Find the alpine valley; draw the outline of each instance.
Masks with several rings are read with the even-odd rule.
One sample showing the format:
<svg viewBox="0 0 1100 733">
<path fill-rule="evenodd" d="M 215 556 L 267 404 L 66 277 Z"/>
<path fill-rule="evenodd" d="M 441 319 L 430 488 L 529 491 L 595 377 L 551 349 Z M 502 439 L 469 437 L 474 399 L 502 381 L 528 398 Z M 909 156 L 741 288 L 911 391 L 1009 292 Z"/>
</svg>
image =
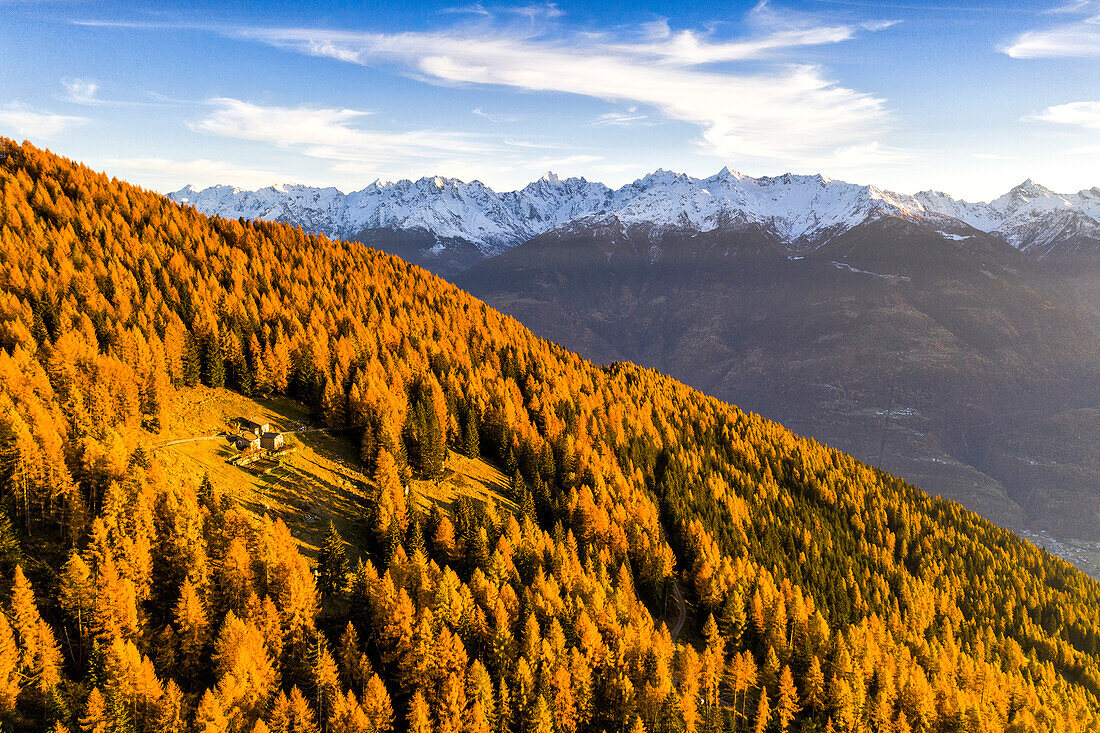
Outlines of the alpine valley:
<svg viewBox="0 0 1100 733">
<path fill-rule="evenodd" d="M 969 203 L 932 190 L 910 195 L 813 176 L 752 177 L 725 170 L 705 179 L 659 170 L 617 190 L 584 179 L 547 175 L 517 191 L 498 193 L 479 183 L 436 177 L 372 185 L 355 193 L 288 185 L 248 191 L 224 186 L 176 191 L 169 198 L 221 217 L 271 220 L 365 243 L 440 273 L 539 333 L 601 363 L 625 360 L 664 371 L 707 393 L 750 409 L 886 469 L 1044 542 L 1095 573 L 1090 543 L 1100 539 L 1100 297 L 1100 188 L 1059 195 L 1029 180 L 989 203 Z"/>
</svg>

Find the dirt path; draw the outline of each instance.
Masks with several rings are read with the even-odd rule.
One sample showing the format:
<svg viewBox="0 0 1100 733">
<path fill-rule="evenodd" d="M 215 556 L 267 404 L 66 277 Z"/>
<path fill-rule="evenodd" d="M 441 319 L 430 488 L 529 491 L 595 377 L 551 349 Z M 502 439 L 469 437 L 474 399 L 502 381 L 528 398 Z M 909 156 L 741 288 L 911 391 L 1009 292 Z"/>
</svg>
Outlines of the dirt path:
<svg viewBox="0 0 1100 733">
<path fill-rule="evenodd" d="M 184 443 L 208 440 L 214 440 L 223 439 L 226 437 L 224 433 L 210 436 L 201 436 L 178 439 L 167 441 L 153 446 L 152 450 L 157 450 L 162 448 Z"/>
</svg>

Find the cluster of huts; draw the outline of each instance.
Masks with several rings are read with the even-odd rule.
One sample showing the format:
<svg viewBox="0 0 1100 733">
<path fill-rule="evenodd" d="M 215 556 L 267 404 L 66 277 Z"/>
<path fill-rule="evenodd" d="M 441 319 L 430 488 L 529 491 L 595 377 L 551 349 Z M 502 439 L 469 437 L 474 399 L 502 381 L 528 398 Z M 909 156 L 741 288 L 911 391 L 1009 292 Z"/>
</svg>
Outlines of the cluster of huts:
<svg viewBox="0 0 1100 733">
<path fill-rule="evenodd" d="M 229 440 L 236 448 L 242 452 L 261 449 L 269 451 L 276 451 L 282 449 L 285 444 L 284 435 L 273 428 L 269 422 L 244 418 L 238 418 L 238 433 L 229 436 Z"/>
</svg>

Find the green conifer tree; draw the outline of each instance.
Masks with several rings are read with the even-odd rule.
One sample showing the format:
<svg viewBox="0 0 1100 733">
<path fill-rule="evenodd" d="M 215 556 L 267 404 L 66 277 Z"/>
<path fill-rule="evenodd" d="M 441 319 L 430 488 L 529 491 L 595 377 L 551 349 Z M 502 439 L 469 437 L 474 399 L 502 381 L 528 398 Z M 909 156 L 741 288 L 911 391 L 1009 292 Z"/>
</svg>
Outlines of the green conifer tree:
<svg viewBox="0 0 1100 733">
<path fill-rule="evenodd" d="M 200 375 L 202 383 L 209 387 L 220 388 L 225 386 L 226 375 L 224 359 L 217 335 L 213 333 L 204 336 L 201 341 L 200 355 L 201 369 Z"/>
<path fill-rule="evenodd" d="M 323 598 L 330 598 L 340 595 L 343 591 L 346 584 L 346 578 L 348 571 L 348 562 L 346 556 L 345 543 L 334 524 L 330 522 L 327 534 L 318 555 L 318 588 Z"/>
<path fill-rule="evenodd" d="M 192 387 L 198 383 L 200 378 L 201 366 L 199 345 L 195 338 L 188 332 L 183 352 L 182 379 L 185 386 Z"/>
</svg>

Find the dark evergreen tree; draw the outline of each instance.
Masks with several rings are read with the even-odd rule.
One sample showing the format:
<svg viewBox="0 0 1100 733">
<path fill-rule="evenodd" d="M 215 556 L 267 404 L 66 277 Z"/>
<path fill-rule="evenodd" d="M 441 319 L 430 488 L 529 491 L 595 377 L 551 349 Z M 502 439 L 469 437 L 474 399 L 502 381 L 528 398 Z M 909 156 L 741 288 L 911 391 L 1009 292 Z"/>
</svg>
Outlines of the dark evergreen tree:
<svg viewBox="0 0 1100 733">
<path fill-rule="evenodd" d="M 201 382 L 208 387 L 220 388 L 225 386 L 225 365 L 222 350 L 215 332 L 202 337 L 200 344 Z"/>
<path fill-rule="evenodd" d="M 525 488 L 519 502 L 522 514 L 533 521 L 537 521 L 537 509 L 533 494 Z"/>
<path fill-rule="evenodd" d="M 423 530 L 421 526 L 420 517 L 413 512 L 407 533 L 406 549 L 410 556 L 418 552 L 424 552 L 425 548 L 424 541 Z"/>
<path fill-rule="evenodd" d="M 446 449 L 446 440 L 445 427 L 442 423 L 435 403 L 437 396 L 432 393 L 439 390 L 438 385 L 429 385 L 423 378 L 413 384 L 409 394 L 410 403 L 404 431 L 404 441 L 406 445 L 410 465 L 417 474 L 424 478 L 436 478 L 442 475 Z"/>
<path fill-rule="evenodd" d="M 377 467 L 378 452 L 382 446 L 380 417 L 372 411 L 365 416 L 365 424 L 360 439 L 360 459 L 368 474 L 373 474 Z"/>
<path fill-rule="evenodd" d="M 534 481 L 534 488 L 532 493 L 535 506 L 542 516 L 549 517 L 551 513 L 551 495 L 550 488 L 543 479 L 541 475 L 536 474 Z"/>
<path fill-rule="evenodd" d="M 391 521 L 389 525 L 388 536 L 384 550 L 386 562 L 387 564 L 392 563 L 397 554 L 398 547 L 401 547 L 401 530 L 396 521 Z"/>
<path fill-rule="evenodd" d="M 343 592 L 348 570 L 348 562 L 346 556 L 345 543 L 334 524 L 330 522 L 327 534 L 318 555 L 318 570 L 317 587 L 323 598 L 329 598 L 337 596 Z"/>
<path fill-rule="evenodd" d="M 184 384 L 189 387 L 195 386 L 199 382 L 201 369 L 201 365 L 199 345 L 194 336 L 188 333 L 185 343 L 183 354 L 182 372 L 181 376 Z"/>
<path fill-rule="evenodd" d="M 472 530 L 466 543 L 467 553 L 467 564 L 470 569 L 477 568 L 485 568 L 488 564 L 490 556 L 487 534 L 484 527 L 479 526 Z"/>
<path fill-rule="evenodd" d="M 474 459 L 480 458 L 480 445 L 477 421 L 472 409 L 468 407 L 464 410 L 462 424 L 462 452 L 468 457 Z"/>
<path fill-rule="evenodd" d="M 237 329 L 227 333 L 224 364 L 225 368 L 225 381 L 226 385 L 246 395 L 252 395 L 254 384 L 252 372 L 248 366 L 241 336 Z"/>
<path fill-rule="evenodd" d="M 145 429 L 155 433 L 160 431 L 162 427 L 162 414 L 164 410 L 164 396 L 158 386 L 155 374 L 151 373 L 141 391 L 141 402 L 142 424 Z"/>
<path fill-rule="evenodd" d="M 23 554 L 10 518 L 6 511 L 0 510 L 0 567 L 5 577 L 10 575 L 15 566 L 23 561 Z"/>
<path fill-rule="evenodd" d="M 517 504 L 521 504 L 524 500 L 524 496 L 527 492 L 527 484 L 517 469 L 512 474 L 509 487 L 511 497 Z"/>
<path fill-rule="evenodd" d="M 205 506 L 209 508 L 216 506 L 216 492 L 212 482 L 208 470 L 204 475 L 199 489 L 198 496 L 199 501 Z"/>
</svg>

